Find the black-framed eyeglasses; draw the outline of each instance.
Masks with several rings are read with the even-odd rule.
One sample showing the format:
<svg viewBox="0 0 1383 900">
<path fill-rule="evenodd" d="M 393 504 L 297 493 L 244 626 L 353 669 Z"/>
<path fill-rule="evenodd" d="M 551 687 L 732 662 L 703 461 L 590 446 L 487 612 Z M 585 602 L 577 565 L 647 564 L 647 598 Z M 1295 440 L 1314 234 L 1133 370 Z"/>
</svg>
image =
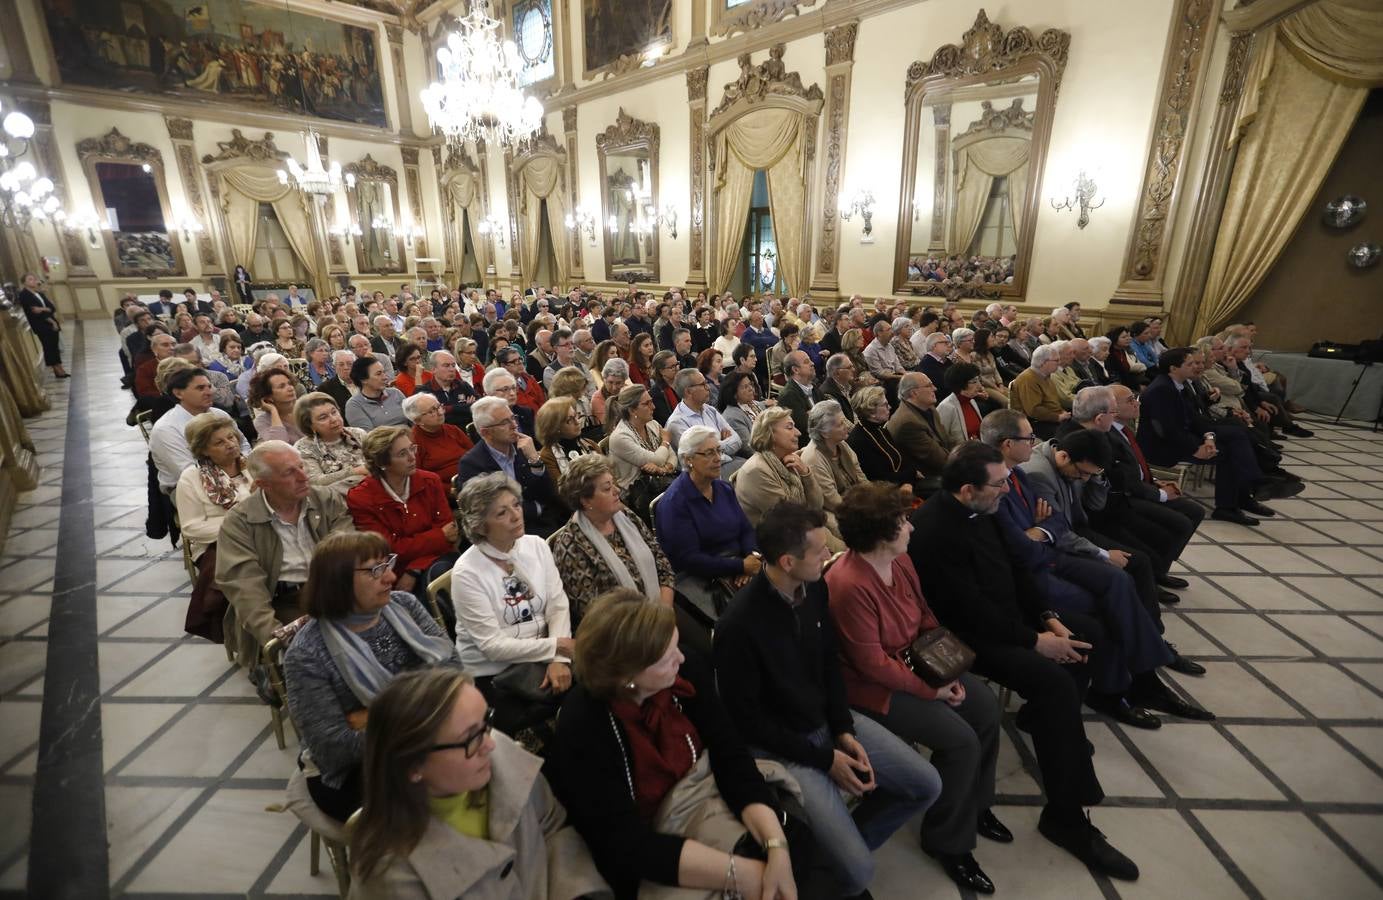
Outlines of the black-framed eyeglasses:
<svg viewBox="0 0 1383 900">
<path fill-rule="evenodd" d="M 491 732 L 494 726 L 493 721 L 496 710 L 492 707 L 488 707 L 482 718 L 482 723 L 479 729 L 470 736 L 461 741 L 434 745 L 429 748 L 428 753 L 457 749 L 461 749 L 467 759 L 473 758 L 483 744 L 484 740 Z"/>
<path fill-rule="evenodd" d="M 393 568 L 398 558 L 398 553 L 391 553 L 381 562 L 373 566 L 361 567 L 356 567 L 355 571 L 369 572 L 371 576 L 376 579 L 382 578 L 385 573 Z"/>
</svg>

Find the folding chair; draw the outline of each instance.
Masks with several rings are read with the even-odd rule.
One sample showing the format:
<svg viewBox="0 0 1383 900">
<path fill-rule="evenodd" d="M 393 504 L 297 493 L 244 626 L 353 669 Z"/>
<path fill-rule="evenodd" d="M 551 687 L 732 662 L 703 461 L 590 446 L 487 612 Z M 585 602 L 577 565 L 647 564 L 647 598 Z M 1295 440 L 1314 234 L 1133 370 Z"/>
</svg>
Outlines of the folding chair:
<svg viewBox="0 0 1383 900">
<path fill-rule="evenodd" d="M 325 844 L 329 861 L 337 882 L 339 896 L 344 899 L 348 894 L 351 881 L 347 848 L 350 823 L 344 826 L 323 812 L 313 801 L 307 786 L 307 778 L 301 769 L 295 765 L 289 780 L 286 792 L 286 801 L 282 808 L 290 812 L 309 829 L 310 851 L 309 874 L 315 876 L 319 874 L 321 849 Z"/>
<path fill-rule="evenodd" d="M 285 733 L 283 727 L 287 705 L 287 690 L 283 667 L 283 657 L 296 634 L 309 620 L 309 616 L 303 616 L 274 630 L 272 639 L 261 649 L 261 662 L 265 669 L 272 693 L 277 702 L 269 704 L 271 721 L 277 744 L 280 750 L 286 748 Z"/>
<path fill-rule="evenodd" d="M 430 612 L 438 624 L 454 642 L 456 638 L 457 621 L 454 605 L 450 596 L 451 568 L 447 570 L 433 579 L 428 585 L 425 592 L 425 600 Z"/>
</svg>

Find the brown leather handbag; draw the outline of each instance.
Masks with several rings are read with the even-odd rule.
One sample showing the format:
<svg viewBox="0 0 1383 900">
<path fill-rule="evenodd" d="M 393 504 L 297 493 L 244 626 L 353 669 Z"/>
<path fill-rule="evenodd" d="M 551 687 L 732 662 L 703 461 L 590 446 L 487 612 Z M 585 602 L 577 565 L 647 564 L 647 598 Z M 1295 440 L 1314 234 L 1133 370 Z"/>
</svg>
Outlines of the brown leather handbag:
<svg viewBox="0 0 1383 900">
<path fill-rule="evenodd" d="M 903 654 L 903 659 L 916 675 L 933 688 L 940 688 L 955 681 L 973 665 L 975 654 L 973 650 L 945 627 L 939 626 L 920 635 Z"/>
</svg>

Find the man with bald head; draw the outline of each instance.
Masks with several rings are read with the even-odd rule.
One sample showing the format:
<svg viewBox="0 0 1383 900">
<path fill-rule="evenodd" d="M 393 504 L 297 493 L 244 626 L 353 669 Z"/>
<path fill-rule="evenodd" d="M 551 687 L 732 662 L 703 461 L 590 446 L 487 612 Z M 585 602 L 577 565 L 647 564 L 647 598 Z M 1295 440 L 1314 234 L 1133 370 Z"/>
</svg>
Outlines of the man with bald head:
<svg viewBox="0 0 1383 900">
<path fill-rule="evenodd" d="M 375 317 L 373 322 L 378 334 L 370 343 L 374 353 L 392 358 L 397 354 L 400 345 L 394 321 L 389 315 L 382 314 Z"/>
<path fill-rule="evenodd" d="M 389 355 L 375 351 L 370 340 L 361 334 L 354 334 L 347 340 L 347 345 L 357 358 L 373 357 L 380 362 L 384 369 L 386 382 L 392 383 L 395 375 L 392 359 Z"/>
</svg>

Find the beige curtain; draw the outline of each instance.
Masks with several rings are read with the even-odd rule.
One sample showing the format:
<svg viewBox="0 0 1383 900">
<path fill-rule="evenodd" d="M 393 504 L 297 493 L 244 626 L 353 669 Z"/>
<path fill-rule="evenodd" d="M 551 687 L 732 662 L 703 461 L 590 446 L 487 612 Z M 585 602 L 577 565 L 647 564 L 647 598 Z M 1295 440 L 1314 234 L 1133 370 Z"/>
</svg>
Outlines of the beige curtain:
<svg viewBox="0 0 1383 900">
<path fill-rule="evenodd" d="M 997 136 L 956 146 L 957 187 L 947 252 L 964 254 L 972 244 L 989 197 L 994 177 L 1008 176 L 1011 205 L 1015 211 L 1026 196 L 1026 178 L 1031 141 L 1025 137 Z M 1019 212 L 1014 212 L 1015 229 L 1020 226 Z M 1022 183 L 1015 196 L 1014 183 Z"/>
<path fill-rule="evenodd" d="M 524 166 L 521 175 L 525 193 L 525 210 L 523 236 L 523 264 L 529 268 L 526 274 L 528 281 L 535 277 L 540 244 L 542 201 L 547 201 L 549 227 L 554 246 L 558 281 L 565 285 L 569 264 L 567 236 L 564 219 L 565 211 L 559 188 L 560 165 L 554 157 L 535 157 Z"/>
<path fill-rule="evenodd" d="M 280 184 L 275 170 L 259 166 L 239 166 L 223 169 L 220 174 L 227 189 L 226 211 L 233 252 L 247 251 L 246 259 L 252 259 L 257 228 L 258 203 L 271 203 L 293 251 L 316 282 L 318 277 L 312 238 L 313 228 L 304 199 L 292 186 Z M 240 220 L 248 209 L 250 221 L 248 225 Z M 233 213 L 239 221 L 230 222 Z"/>
<path fill-rule="evenodd" d="M 253 271 L 254 263 L 253 259 L 258 220 L 258 202 L 237 190 L 226 188 L 222 189 L 222 204 L 228 239 L 233 257 L 232 265 L 242 265 Z"/>
<path fill-rule="evenodd" d="M 1383 85 L 1383 18 L 1378 0 L 1324 0 L 1295 13 L 1260 34 L 1239 109 L 1235 134 L 1239 147 L 1218 232 L 1204 294 L 1192 334 L 1205 334 L 1227 325 L 1253 295 L 1295 231 L 1354 124 L 1370 86 Z"/>
<path fill-rule="evenodd" d="M 1007 176 L 1010 213 L 1013 225 L 1016 246 L 1021 237 L 1021 231 L 1026 209 L 1027 195 L 1028 191 L 1029 163 L 1026 162 L 1009 172 Z"/>
<path fill-rule="evenodd" d="M 465 226 L 470 238 L 475 254 L 478 271 L 483 275 L 489 263 L 487 256 L 487 247 L 481 240 L 478 225 L 483 215 L 480 192 L 477 187 L 475 178 L 469 173 L 463 173 L 448 184 L 448 193 L 459 221 L 462 210 L 466 213 Z M 459 228 L 461 224 L 458 220 L 458 230 L 455 234 L 455 251 L 457 258 L 454 263 L 456 272 L 460 273 L 464 264 L 464 237 Z"/>
<path fill-rule="evenodd" d="M 802 135 L 809 119 L 791 110 L 766 108 L 742 116 L 715 134 L 717 167 L 715 184 L 716 252 L 712 270 L 717 280 L 713 290 L 723 291 L 737 266 L 755 170 L 766 170 L 770 188 L 770 206 L 779 252 L 778 265 L 791 294 L 806 290 L 808 261 L 805 244 L 806 207 L 805 142 Z"/>
</svg>

